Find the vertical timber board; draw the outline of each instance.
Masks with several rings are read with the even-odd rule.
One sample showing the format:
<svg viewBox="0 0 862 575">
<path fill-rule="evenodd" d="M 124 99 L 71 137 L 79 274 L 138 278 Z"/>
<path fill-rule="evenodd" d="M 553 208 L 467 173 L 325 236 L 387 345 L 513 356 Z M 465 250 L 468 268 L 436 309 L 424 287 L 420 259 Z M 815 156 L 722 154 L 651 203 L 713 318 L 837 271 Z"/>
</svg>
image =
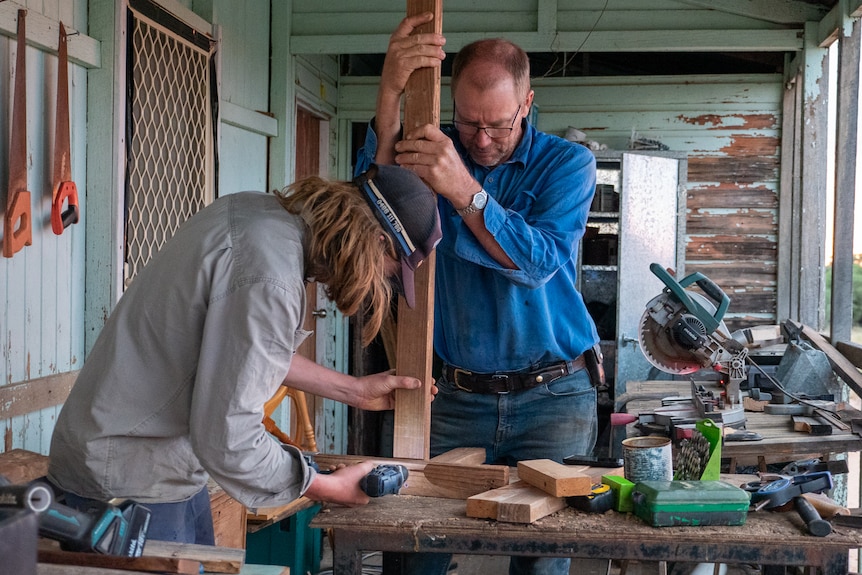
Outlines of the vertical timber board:
<svg viewBox="0 0 862 575">
<path fill-rule="evenodd" d="M 434 253 L 417 269 L 415 279 L 415 307 L 410 310 L 403 298 L 399 299 L 396 369 L 399 375 L 414 376 L 425 384 L 417 390 L 397 390 L 394 419 L 393 456 L 397 458 L 409 458 L 428 459 L 430 449 L 430 389 L 433 352 L 432 348 L 435 258 Z M 404 102 L 404 131 L 408 132 L 414 128 L 426 124 L 439 125 L 440 93 L 440 67 L 416 70 L 411 76 L 406 87 Z M 416 33 L 442 32 L 442 0 L 407 0 L 407 16 L 429 12 L 434 13 L 434 19 L 416 30 Z"/>
<path fill-rule="evenodd" d="M 831 337 L 833 342 L 851 340 L 853 296 L 853 243 L 856 187 L 858 122 L 857 113 L 837 114 L 835 167 L 836 177 L 833 206 L 841 208 L 834 210 L 832 269 L 832 293 L 827 295 L 831 300 Z M 838 84 L 836 110 L 856 110 L 859 102 L 860 50 L 860 20 L 854 20 L 850 26 L 850 33 L 843 36 L 839 43 Z"/>
<path fill-rule="evenodd" d="M 816 37 L 815 24 L 806 23 L 803 82 L 804 89 L 802 147 L 803 152 L 801 190 L 802 209 L 800 231 L 800 262 L 799 321 L 821 331 L 825 316 L 825 254 L 826 180 L 828 117 L 827 101 L 828 95 L 829 55 L 828 49 L 817 46 L 811 39 Z"/>
</svg>

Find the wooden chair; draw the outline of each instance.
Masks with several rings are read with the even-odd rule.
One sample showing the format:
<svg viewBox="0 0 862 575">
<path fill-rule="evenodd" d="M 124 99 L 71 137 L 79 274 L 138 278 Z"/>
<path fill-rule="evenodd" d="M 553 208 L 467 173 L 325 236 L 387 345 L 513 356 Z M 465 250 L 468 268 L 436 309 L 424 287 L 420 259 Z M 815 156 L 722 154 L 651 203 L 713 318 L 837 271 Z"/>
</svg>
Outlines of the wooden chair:
<svg viewBox="0 0 862 575">
<path fill-rule="evenodd" d="M 313 453 L 318 451 L 313 427 L 310 420 L 305 395 L 303 391 L 281 385 L 273 397 L 264 404 L 264 417 L 263 422 L 267 431 L 282 442 Z M 283 432 L 274 422 L 272 415 L 286 397 L 291 397 L 297 419 L 296 426 L 296 437 L 293 438 Z"/>
</svg>

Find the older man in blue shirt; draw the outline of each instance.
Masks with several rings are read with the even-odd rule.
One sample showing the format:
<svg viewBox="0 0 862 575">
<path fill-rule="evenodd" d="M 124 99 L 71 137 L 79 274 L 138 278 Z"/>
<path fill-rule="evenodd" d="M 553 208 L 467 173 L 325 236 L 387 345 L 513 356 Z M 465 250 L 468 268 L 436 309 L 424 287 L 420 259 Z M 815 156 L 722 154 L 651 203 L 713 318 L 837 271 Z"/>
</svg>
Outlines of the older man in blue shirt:
<svg viewBox="0 0 862 575">
<path fill-rule="evenodd" d="M 530 87 L 528 56 L 516 45 L 498 38 L 469 44 L 457 54 L 452 71 L 453 125 L 442 130 L 427 124 L 401 136 L 400 105 L 407 79 L 415 69 L 441 65 L 445 38 L 436 34 L 411 34 L 414 28 L 431 19 L 428 14 L 404 19 L 391 37 L 379 88 L 376 114 L 359 157 L 357 172 L 372 162 L 399 164 L 417 173 L 438 193 L 443 238 L 437 249 L 434 348 L 444 365 L 432 411 L 431 430 L 432 456 L 461 446 L 480 446 L 486 449 L 487 462 L 514 465 L 520 460 L 544 458 L 560 461 L 567 455 L 592 453 L 597 435 L 596 392 L 585 365 L 599 337 L 576 285 L 578 243 L 583 234 L 595 185 L 595 160 L 589 149 L 538 131 L 526 121 L 534 95 Z M 511 574 L 569 573 L 568 559 L 514 557 L 510 563 Z M 403 572 L 445 573 L 448 558 L 405 556 Z"/>
</svg>

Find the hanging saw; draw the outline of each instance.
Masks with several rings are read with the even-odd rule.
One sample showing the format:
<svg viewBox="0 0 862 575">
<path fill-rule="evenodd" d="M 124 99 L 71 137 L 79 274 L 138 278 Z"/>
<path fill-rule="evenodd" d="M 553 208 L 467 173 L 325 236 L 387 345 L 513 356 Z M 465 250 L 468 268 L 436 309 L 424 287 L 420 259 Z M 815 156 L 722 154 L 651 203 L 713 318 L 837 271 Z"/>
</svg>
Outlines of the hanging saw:
<svg viewBox="0 0 862 575">
<path fill-rule="evenodd" d="M 79 212 L 77 188 L 71 177 L 70 140 L 70 125 L 67 45 L 67 34 L 61 21 L 59 30 L 57 97 L 52 203 L 51 218 L 52 229 L 55 235 L 61 235 L 64 229 L 70 225 L 79 222 Z M 64 204 L 69 205 L 64 211 Z"/>
<path fill-rule="evenodd" d="M 649 268 L 667 287 L 649 302 L 641 320 L 638 338 L 642 352 L 650 363 L 662 371 L 673 374 L 690 374 L 705 368 L 712 368 L 727 375 L 726 389 L 725 393 L 727 402 L 741 411 L 740 383 L 746 379 L 746 363 L 749 350 L 729 333 L 722 319 L 730 303 L 728 296 L 714 283 L 701 273 L 693 273 L 678 281 L 657 263 L 652 263 Z M 709 298 L 696 292 L 684 289 L 694 284 L 699 287 Z M 698 399 L 693 387 L 693 400 Z"/>
<path fill-rule="evenodd" d="M 9 174 L 3 236 L 3 257 L 10 258 L 24 247 L 32 244 L 31 209 L 31 195 L 27 188 L 27 150 L 26 127 L 26 47 L 25 18 L 27 10 L 18 10 L 17 35 L 17 49 L 15 75 L 13 109 L 9 158 Z"/>
</svg>

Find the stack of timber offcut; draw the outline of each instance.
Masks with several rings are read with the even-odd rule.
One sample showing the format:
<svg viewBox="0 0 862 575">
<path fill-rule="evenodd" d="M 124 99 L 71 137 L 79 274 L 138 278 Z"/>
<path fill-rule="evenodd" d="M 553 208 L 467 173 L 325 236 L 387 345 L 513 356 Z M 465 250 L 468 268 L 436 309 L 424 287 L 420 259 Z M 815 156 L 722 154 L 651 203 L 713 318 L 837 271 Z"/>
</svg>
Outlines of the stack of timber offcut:
<svg viewBox="0 0 862 575">
<path fill-rule="evenodd" d="M 624 470 L 561 464 L 547 459 L 520 461 L 517 468 L 519 480 L 509 485 L 472 496 L 467 499 L 467 517 L 494 519 L 505 522 L 530 523 L 566 507 L 566 497 L 590 495 L 593 485 L 601 483 L 603 475 L 622 475 Z"/>
</svg>

